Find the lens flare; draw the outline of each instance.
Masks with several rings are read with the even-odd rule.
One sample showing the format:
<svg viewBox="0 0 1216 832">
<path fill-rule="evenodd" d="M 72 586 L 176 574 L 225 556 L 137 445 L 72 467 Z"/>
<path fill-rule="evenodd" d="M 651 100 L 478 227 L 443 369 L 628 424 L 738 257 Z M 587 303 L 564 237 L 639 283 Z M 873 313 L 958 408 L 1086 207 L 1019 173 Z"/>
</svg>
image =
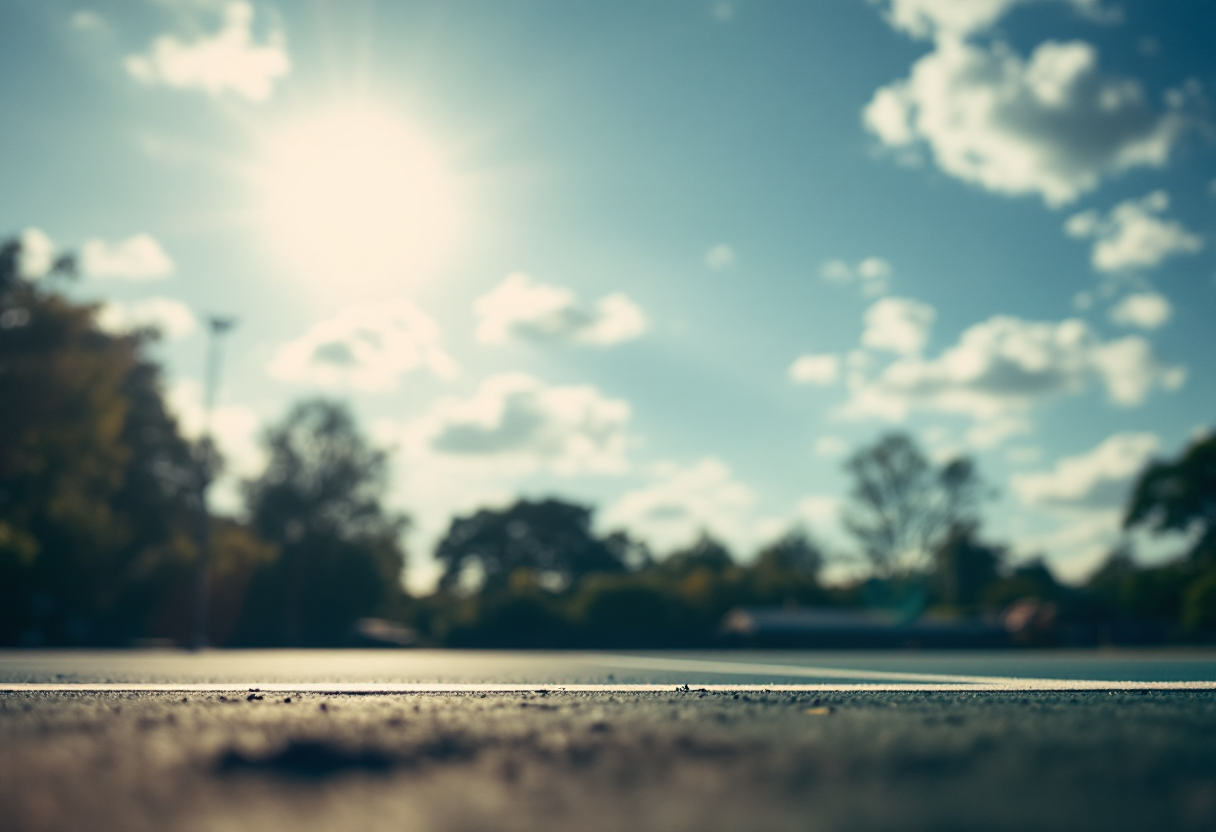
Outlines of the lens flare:
<svg viewBox="0 0 1216 832">
<path fill-rule="evenodd" d="M 455 233 L 457 214 L 452 184 L 441 154 L 401 121 L 388 113 L 367 107 L 344 107 L 301 121 L 276 134 L 267 145 L 267 161 L 262 173 L 263 217 L 274 246 L 302 276 L 350 286 L 408 283 L 424 277 L 437 263 Z"/>
</svg>

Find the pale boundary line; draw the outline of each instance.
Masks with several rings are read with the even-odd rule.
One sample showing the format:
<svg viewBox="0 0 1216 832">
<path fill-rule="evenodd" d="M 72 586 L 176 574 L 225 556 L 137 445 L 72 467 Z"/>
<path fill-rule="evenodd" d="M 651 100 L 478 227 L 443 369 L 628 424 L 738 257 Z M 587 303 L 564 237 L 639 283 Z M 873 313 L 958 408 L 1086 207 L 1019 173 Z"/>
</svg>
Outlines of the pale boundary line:
<svg viewBox="0 0 1216 832">
<path fill-rule="evenodd" d="M 1015 684 L 1050 680 L 1027 679 L 1015 677 L 960 675 L 836 668 L 818 666 L 810 667 L 794 665 L 716 661 L 670 658 L 657 658 L 620 654 L 590 654 L 579 657 L 584 662 L 609 666 L 648 670 L 677 671 L 716 674 L 729 674 L 866 680 L 958 684 Z"/>
<path fill-rule="evenodd" d="M 56 692 L 71 693 L 132 692 L 230 692 L 346 694 L 361 695 L 427 693 L 518 693 L 597 692 L 612 693 L 679 692 L 968 692 L 1129 691 L 1151 690 L 1216 691 L 1216 681 L 1111 681 L 1052 679 L 1011 679 L 1002 682 L 967 683 L 757 684 L 706 684 L 693 687 L 668 684 L 562 684 L 540 683 L 521 684 L 369 683 L 267 683 L 261 682 L 231 683 L 149 684 L 123 683 L 22 683 L 0 682 L 0 693 Z"/>
</svg>

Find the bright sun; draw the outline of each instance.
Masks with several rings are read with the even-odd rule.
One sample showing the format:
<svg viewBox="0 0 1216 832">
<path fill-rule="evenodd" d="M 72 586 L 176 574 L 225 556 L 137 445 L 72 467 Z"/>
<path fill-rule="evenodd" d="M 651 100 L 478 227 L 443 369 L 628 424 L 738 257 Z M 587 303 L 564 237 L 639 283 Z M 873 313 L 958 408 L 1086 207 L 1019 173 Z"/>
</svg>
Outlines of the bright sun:
<svg viewBox="0 0 1216 832">
<path fill-rule="evenodd" d="M 264 219 L 276 247 L 297 268 L 313 278 L 358 285 L 414 280 L 433 267 L 454 234 L 457 216 L 452 185 L 440 156 L 396 118 L 367 106 L 334 109 L 294 125 L 276 135 L 269 144 L 262 182 Z"/>
</svg>

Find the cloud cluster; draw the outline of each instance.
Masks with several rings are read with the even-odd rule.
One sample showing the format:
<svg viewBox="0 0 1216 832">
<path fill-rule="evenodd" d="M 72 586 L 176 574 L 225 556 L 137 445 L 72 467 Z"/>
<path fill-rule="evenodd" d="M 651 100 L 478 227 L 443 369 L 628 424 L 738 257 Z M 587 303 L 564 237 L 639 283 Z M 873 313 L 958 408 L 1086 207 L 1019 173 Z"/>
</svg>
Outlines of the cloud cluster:
<svg viewBox="0 0 1216 832">
<path fill-rule="evenodd" d="M 879 257 L 867 257 L 851 267 L 845 260 L 835 259 L 823 263 L 820 269 L 820 276 L 826 281 L 839 284 L 859 283 L 863 296 L 871 297 L 884 294 L 888 291 L 889 281 L 893 271 L 890 263 Z"/>
<path fill-rule="evenodd" d="M 964 330 L 958 342 L 933 359 L 913 353 L 903 355 L 870 378 L 859 366 L 849 377 L 850 399 L 842 412 L 849 417 L 878 417 L 901 422 L 912 411 L 961 414 L 975 421 L 969 438 L 975 445 L 991 445 L 1028 428 L 1027 413 L 1036 404 L 1051 397 L 1079 393 L 1097 383 L 1105 388 L 1109 401 L 1122 407 L 1140 404 L 1153 388 L 1175 389 L 1185 382 L 1185 370 L 1160 362 L 1147 341 L 1139 335 L 1104 341 L 1084 322 L 1075 318 L 1057 322 L 1034 322 L 1000 314 Z"/>
<path fill-rule="evenodd" d="M 1158 215 L 1168 208 L 1169 198 L 1165 192 L 1158 190 L 1139 200 L 1129 200 L 1119 203 L 1104 216 L 1093 210 L 1084 211 L 1069 218 L 1065 225 L 1066 233 L 1075 238 L 1094 240 L 1091 259 L 1095 269 L 1106 272 L 1153 268 L 1172 255 L 1197 252 L 1204 246 L 1202 238 L 1190 232 L 1177 221 L 1161 219 Z"/>
<path fill-rule="evenodd" d="M 399 299 L 383 303 L 351 306 L 332 318 L 315 325 L 299 338 L 280 347 L 266 369 L 272 377 L 283 381 L 302 382 L 368 391 L 392 390 L 402 374 L 424 368 L 440 378 L 451 378 L 458 374 L 458 365 L 440 346 L 439 329 L 433 320 L 407 300 Z"/>
<path fill-rule="evenodd" d="M 628 468 L 625 457 L 631 409 L 627 402 L 607 397 L 592 385 L 549 385 L 523 373 L 509 373 L 486 378 L 469 399 L 447 398 L 435 403 L 429 414 L 409 429 L 413 437 L 409 444 L 425 452 L 476 461 L 487 461 L 524 473 L 545 469 L 564 475 L 583 473 L 618 473 Z"/>
<path fill-rule="evenodd" d="M 591 306 L 582 304 L 570 289 L 535 282 L 525 273 L 510 274 L 492 291 L 475 301 L 475 311 L 478 319 L 477 338 L 484 343 L 500 343 L 513 339 L 545 343 L 559 343 L 607 346 L 638 337 L 646 330 L 647 322 L 642 310 L 624 294 L 616 293 L 604 297 Z"/>
<path fill-rule="evenodd" d="M 1116 324 L 1149 330 L 1157 328 L 1167 322 L 1172 314 L 1172 306 L 1166 297 L 1154 292 L 1141 292 L 1128 295 L 1110 310 L 1110 320 Z"/>
<path fill-rule="evenodd" d="M 937 312 L 931 305 L 910 299 L 889 297 L 881 299 L 870 306 L 864 316 L 864 328 L 861 340 L 862 345 L 872 349 L 892 352 L 903 355 L 912 355 L 922 351 L 928 339 Z"/>
<path fill-rule="evenodd" d="M 1030 505 L 1089 510 L 1116 509 L 1124 505 L 1134 480 L 1160 447 L 1160 438 L 1151 433 L 1122 432 L 1113 434 L 1087 453 L 1059 460 L 1050 472 L 1015 474 L 1011 479 L 1013 488 L 1023 502 Z"/>
<path fill-rule="evenodd" d="M 26 227 L 19 237 L 20 251 L 17 267 L 20 276 L 27 280 L 36 280 L 46 275 L 53 268 L 56 257 L 56 250 L 53 240 L 43 231 L 35 227 Z"/>
<path fill-rule="evenodd" d="M 1014 7 L 1041 0 L 870 0 L 883 8 L 885 18 L 892 27 L 914 37 L 925 38 L 946 36 L 965 37 L 986 31 Z M 1100 0 L 1063 0 L 1085 16 L 1102 17 L 1113 13 L 1100 8 Z"/>
<path fill-rule="evenodd" d="M 1041 43 L 1026 60 L 1001 43 L 983 46 L 961 40 L 955 31 L 970 32 L 991 24 L 1011 4 L 980 0 L 966 3 L 895 3 L 890 13 L 920 32 L 932 15 L 943 21 L 934 50 L 915 62 L 908 77 L 879 88 L 863 111 L 864 124 L 885 146 L 906 151 L 927 148 L 939 168 L 954 177 L 1004 195 L 1038 194 L 1050 207 L 1066 204 L 1097 187 L 1103 177 L 1141 166 L 1164 166 L 1183 125 L 1175 112 L 1157 113 L 1148 103 L 1142 87 L 1134 80 L 1110 77 L 1099 71 L 1095 47 L 1082 41 Z"/>
<path fill-rule="evenodd" d="M 828 385 L 836 382 L 840 374 L 840 360 L 838 356 L 833 354 L 808 354 L 800 357 L 791 364 L 788 372 L 790 379 L 799 384 Z"/>
<path fill-rule="evenodd" d="M 272 29 L 264 44 L 255 43 L 251 31 L 254 9 L 249 3 L 238 0 L 225 4 L 222 27 L 214 34 L 185 42 L 169 34 L 157 37 L 147 54 L 127 56 L 124 65 L 129 75 L 146 85 L 162 85 L 175 88 L 202 90 L 215 97 L 229 91 L 250 101 L 259 102 L 269 97 L 277 80 L 286 76 L 291 68 L 282 33 Z"/>
<path fill-rule="evenodd" d="M 130 303 L 111 301 L 104 304 L 97 313 L 97 325 L 105 331 L 122 334 L 139 329 L 156 328 L 169 340 L 181 340 L 197 331 L 197 321 L 189 306 L 180 301 L 165 297 L 154 297 Z"/>
<path fill-rule="evenodd" d="M 96 237 L 85 242 L 81 250 L 81 268 L 86 275 L 93 278 L 139 281 L 166 277 L 174 271 L 176 265 L 157 240 L 148 234 L 140 233 L 112 243 Z"/>
<path fill-rule="evenodd" d="M 626 493 L 604 511 L 599 524 L 605 528 L 625 528 L 646 540 L 659 551 L 668 551 L 691 542 L 702 529 L 736 546 L 751 544 L 748 515 L 756 500 L 753 490 L 734 478 L 728 466 L 718 459 L 709 457 L 689 466 L 661 466 L 654 482 Z"/>
</svg>

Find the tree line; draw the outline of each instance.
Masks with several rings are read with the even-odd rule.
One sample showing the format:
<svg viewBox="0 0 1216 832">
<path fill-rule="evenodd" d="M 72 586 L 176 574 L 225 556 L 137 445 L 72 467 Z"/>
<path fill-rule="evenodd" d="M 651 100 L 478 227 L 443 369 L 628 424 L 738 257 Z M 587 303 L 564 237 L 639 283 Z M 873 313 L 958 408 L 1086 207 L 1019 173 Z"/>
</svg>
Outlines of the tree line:
<svg viewBox="0 0 1216 832">
<path fill-rule="evenodd" d="M 356 643 L 360 620 L 375 619 L 413 628 L 423 643 L 477 646 L 646 646 L 711 644 L 726 613 L 738 607 L 847 607 L 902 605 L 944 616 L 990 616 L 1031 599 L 1059 622 L 1118 629 L 1156 627 L 1163 638 L 1207 638 L 1216 632 L 1216 438 L 1198 438 L 1177 460 L 1155 462 L 1141 475 L 1127 506 L 1125 526 L 1190 534 L 1186 555 L 1157 567 L 1140 567 L 1125 544 L 1081 587 L 1060 585 L 1042 560 L 1014 563 L 1006 546 L 985 539 L 980 516 L 988 488 L 969 458 L 934 465 L 906 434 L 893 433 L 856 452 L 845 465 L 853 486 L 843 520 L 867 566 L 865 580 L 828 585 L 822 571 L 835 558 L 805 528 L 794 528 L 744 561 L 708 533 L 662 558 L 623 531 L 597 532 L 592 508 L 553 497 L 480 510 L 453 520 L 434 551 L 443 573 L 433 594 L 411 598 L 402 585 L 409 517 L 386 507 L 388 456 L 368 442 L 344 404 L 319 398 L 301 402 L 262 434 L 269 464 L 241 486 L 245 509 L 237 518 L 204 513 L 201 494 L 222 463 L 211 449 L 185 438 L 165 403 L 161 369 L 149 353 L 158 336 L 152 328 L 119 335 L 98 328 L 95 306 L 73 302 L 62 289 L 75 273 L 69 256 L 36 281 L 21 272 L 21 246 L 15 240 L 0 247 L 0 645 L 188 644 L 198 570 L 208 563 L 210 641 L 227 646 L 329 646 Z M 206 540 L 210 558 L 202 559 L 199 540 Z"/>
</svg>

